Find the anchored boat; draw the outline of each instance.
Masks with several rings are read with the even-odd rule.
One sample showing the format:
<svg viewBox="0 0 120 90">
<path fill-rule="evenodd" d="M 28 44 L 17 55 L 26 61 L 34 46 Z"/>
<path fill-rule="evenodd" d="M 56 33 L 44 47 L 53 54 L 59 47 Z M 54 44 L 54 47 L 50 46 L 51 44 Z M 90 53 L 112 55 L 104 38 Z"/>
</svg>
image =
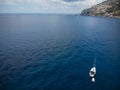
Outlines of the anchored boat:
<svg viewBox="0 0 120 90">
<path fill-rule="evenodd" d="M 96 73 L 96 67 L 92 67 L 89 73 L 90 77 L 94 77 Z"/>
<path fill-rule="evenodd" d="M 93 82 L 95 82 L 96 68 L 96 57 L 95 57 L 93 66 L 90 70 L 89 75 L 92 79 L 90 80 Z"/>
</svg>

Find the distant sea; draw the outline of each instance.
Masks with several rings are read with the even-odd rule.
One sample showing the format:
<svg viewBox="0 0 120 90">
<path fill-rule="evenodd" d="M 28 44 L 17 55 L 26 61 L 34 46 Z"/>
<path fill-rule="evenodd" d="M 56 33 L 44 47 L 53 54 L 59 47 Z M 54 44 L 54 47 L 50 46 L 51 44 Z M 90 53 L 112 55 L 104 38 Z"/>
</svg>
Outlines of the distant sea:
<svg viewBox="0 0 120 90">
<path fill-rule="evenodd" d="M 68 15 L 59 15 L 25 14 L 0 14 L 0 90 L 120 90 L 120 19 L 101 17 L 82 16 Z M 93 64 L 96 55 L 96 64 L 97 72 L 95 77 L 96 81 L 95 83 L 91 82 L 91 78 L 89 76 L 89 71 Z"/>
</svg>

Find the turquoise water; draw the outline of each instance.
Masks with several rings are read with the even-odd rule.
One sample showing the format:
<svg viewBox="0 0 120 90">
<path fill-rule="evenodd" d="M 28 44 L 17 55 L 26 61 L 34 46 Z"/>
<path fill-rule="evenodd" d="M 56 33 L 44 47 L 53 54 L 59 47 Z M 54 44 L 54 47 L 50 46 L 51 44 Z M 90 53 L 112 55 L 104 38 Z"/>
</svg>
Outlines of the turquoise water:
<svg viewBox="0 0 120 90">
<path fill-rule="evenodd" d="M 120 19 L 108 18 L 93 17 L 87 16 L 62 15 L 35 15 L 25 14 L 1 14 L 0 17 L 0 90 L 119 90 L 120 86 L 120 56 Z M 91 82 L 91 78 L 89 76 L 89 70 L 93 65 L 94 60 L 96 54 L 96 64 L 97 72 L 96 77 L 96 82 L 94 83 Z"/>
</svg>

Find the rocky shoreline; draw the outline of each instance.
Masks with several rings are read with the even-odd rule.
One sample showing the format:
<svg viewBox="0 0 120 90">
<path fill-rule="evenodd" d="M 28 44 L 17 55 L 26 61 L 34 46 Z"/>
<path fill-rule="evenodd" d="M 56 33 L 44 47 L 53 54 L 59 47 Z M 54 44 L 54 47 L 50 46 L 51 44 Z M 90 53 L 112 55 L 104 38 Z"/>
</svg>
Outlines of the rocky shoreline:
<svg viewBox="0 0 120 90">
<path fill-rule="evenodd" d="M 109 0 L 105 1 L 99 4 L 95 5 L 90 8 L 83 10 L 80 15 L 89 16 L 98 16 L 111 17 L 120 18 L 120 0 Z"/>
</svg>

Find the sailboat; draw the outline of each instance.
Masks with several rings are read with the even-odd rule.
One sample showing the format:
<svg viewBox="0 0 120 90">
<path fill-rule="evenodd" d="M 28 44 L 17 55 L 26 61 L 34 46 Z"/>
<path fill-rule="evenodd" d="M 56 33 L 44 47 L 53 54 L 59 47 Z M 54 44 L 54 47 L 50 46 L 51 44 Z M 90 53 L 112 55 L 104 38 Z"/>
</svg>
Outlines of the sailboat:
<svg viewBox="0 0 120 90">
<path fill-rule="evenodd" d="M 89 73 L 90 77 L 94 77 L 96 73 L 96 67 L 92 67 Z"/>
<path fill-rule="evenodd" d="M 95 82 L 96 68 L 96 57 L 95 57 L 93 66 L 90 70 L 89 75 L 92 79 L 90 80 L 93 82 Z"/>
</svg>

